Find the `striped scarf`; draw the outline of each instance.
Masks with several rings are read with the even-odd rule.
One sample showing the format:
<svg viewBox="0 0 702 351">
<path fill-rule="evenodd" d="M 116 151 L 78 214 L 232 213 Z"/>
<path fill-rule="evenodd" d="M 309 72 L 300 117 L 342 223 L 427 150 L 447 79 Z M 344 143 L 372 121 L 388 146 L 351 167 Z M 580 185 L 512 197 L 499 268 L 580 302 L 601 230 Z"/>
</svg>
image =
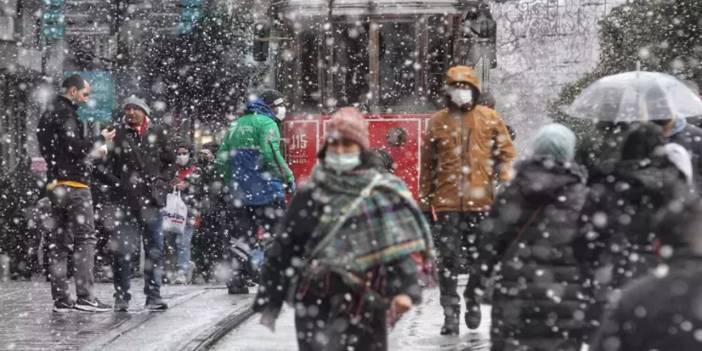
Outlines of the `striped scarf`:
<svg viewBox="0 0 702 351">
<path fill-rule="evenodd" d="M 311 179 L 319 197 L 327 205 L 313 236 L 323 238 L 311 251 L 311 272 L 331 271 L 339 274 L 348 284 L 355 285 L 362 283 L 362 274 L 368 270 L 416 253 L 421 257 L 421 273 L 427 284 L 434 284 L 432 241 L 428 224 L 403 181 L 391 175 L 381 173 L 374 169 L 368 169 L 338 174 L 318 166 L 313 172 Z"/>
</svg>

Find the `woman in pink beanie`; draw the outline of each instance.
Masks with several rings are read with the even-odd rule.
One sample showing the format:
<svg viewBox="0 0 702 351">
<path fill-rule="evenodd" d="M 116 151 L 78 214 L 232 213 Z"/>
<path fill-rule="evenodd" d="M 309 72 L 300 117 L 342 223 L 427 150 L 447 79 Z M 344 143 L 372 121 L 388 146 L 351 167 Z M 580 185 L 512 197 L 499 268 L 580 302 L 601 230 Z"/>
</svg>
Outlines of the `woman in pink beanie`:
<svg viewBox="0 0 702 351">
<path fill-rule="evenodd" d="M 372 160 L 367 126 L 361 113 L 355 108 L 348 107 L 338 110 L 326 124 L 325 143 L 318 156 L 320 161 L 309 180 L 295 195 L 265 256 L 260 287 L 254 309 L 262 314 L 262 323 L 272 328 L 285 299 L 294 307 L 299 350 L 308 351 L 356 350 L 387 351 L 387 315 L 392 320 L 421 301 L 421 286 L 431 285 L 435 280 L 432 243 L 428 225 L 406 186 L 400 179 L 381 171 Z"/>
</svg>

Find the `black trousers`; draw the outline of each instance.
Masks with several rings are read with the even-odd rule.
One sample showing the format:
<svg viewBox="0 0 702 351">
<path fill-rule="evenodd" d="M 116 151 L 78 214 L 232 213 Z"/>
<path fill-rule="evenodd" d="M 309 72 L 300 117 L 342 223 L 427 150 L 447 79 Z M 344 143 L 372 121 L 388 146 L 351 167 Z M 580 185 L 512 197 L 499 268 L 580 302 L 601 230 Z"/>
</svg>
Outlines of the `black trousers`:
<svg viewBox="0 0 702 351">
<path fill-rule="evenodd" d="M 237 208 L 230 208 L 230 218 L 234 219 L 229 227 L 234 229 L 227 232 L 227 237 L 229 244 L 225 259 L 231 263 L 231 278 L 227 286 L 239 286 L 243 285 L 246 279 L 256 279 L 257 275 L 252 266 L 250 260 L 251 250 L 256 248 L 262 249 L 262 240 L 259 240 L 259 234 L 263 234 L 264 238 L 270 238 L 273 230 L 279 219 L 283 216 L 285 208 L 285 203 L 281 200 L 266 205 L 258 206 L 244 206 Z"/>
<path fill-rule="evenodd" d="M 93 271 L 96 240 L 91 190 L 59 186 L 49 192 L 49 196 L 52 206 L 52 218 L 53 222 L 47 239 L 50 244 L 50 251 L 49 256 L 52 297 L 54 301 L 68 302 L 70 298 L 68 271 L 68 265 L 69 255 L 74 257 L 74 274 L 77 297 L 89 300 L 93 298 L 93 286 L 94 282 Z"/>
<path fill-rule="evenodd" d="M 439 272 L 440 303 L 446 316 L 457 317 L 460 311 L 460 298 L 457 292 L 458 285 L 457 280 L 458 275 L 462 273 L 469 273 L 469 278 L 463 296 L 467 304 L 477 303 L 476 294 L 476 288 L 480 287 L 481 278 L 478 254 L 481 240 L 480 223 L 486 217 L 484 212 L 444 212 L 438 214 L 437 220 L 433 222 L 432 229 L 437 255 L 437 265 Z"/>
</svg>

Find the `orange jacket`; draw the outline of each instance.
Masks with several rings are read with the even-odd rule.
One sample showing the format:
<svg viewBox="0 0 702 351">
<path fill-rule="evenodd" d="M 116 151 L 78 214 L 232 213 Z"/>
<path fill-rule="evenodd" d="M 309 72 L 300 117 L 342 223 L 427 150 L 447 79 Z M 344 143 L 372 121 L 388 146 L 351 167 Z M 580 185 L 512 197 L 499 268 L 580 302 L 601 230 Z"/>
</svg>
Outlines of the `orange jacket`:
<svg viewBox="0 0 702 351">
<path fill-rule="evenodd" d="M 434 114 L 430 120 L 422 142 L 420 180 L 420 201 L 425 211 L 432 207 L 438 212 L 472 212 L 487 211 L 493 202 L 495 181 L 507 181 L 511 179 L 512 162 L 516 154 L 511 138 L 504 122 L 497 112 L 489 108 L 478 105 L 473 110 L 464 113 L 445 109 Z"/>
</svg>

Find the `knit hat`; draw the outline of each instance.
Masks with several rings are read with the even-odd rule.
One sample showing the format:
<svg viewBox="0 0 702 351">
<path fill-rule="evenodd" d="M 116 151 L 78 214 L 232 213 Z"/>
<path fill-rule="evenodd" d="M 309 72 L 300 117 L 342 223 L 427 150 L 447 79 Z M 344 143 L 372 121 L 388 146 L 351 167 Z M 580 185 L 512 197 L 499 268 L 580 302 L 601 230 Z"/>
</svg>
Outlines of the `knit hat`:
<svg viewBox="0 0 702 351">
<path fill-rule="evenodd" d="M 551 157 L 560 161 L 571 161 L 574 157 L 576 141 L 576 135 L 569 129 L 562 124 L 553 123 L 542 127 L 538 132 L 532 144 L 533 150 L 535 156 L 544 156 Z"/>
<path fill-rule="evenodd" d="M 144 100 L 133 95 L 124 100 L 123 104 L 123 108 L 127 108 L 127 105 L 131 105 L 135 106 L 139 108 L 148 116 L 149 116 L 151 111 L 148 105 Z"/>
<path fill-rule="evenodd" d="M 334 139 L 347 139 L 355 142 L 360 145 L 363 149 L 368 149 L 370 145 L 368 128 L 363 115 L 359 110 L 354 107 L 344 107 L 334 113 L 326 125 L 326 129 L 325 140 Z"/>
</svg>

